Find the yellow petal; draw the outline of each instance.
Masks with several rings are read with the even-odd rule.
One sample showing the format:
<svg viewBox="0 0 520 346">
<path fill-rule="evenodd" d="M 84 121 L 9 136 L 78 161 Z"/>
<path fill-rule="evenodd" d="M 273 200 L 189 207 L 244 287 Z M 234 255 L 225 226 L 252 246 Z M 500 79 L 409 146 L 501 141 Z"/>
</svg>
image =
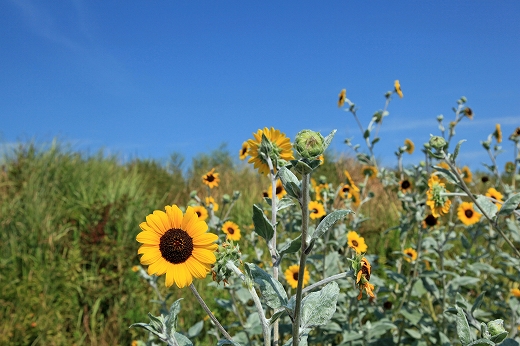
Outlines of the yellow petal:
<svg viewBox="0 0 520 346">
<path fill-rule="evenodd" d="M 167 206 L 165 207 L 167 215 L 168 215 L 172 228 L 176 229 L 180 229 L 182 224 L 183 217 L 183 213 L 182 212 L 177 205 L 173 205 L 171 206 Z"/>
<path fill-rule="evenodd" d="M 153 263 L 149 265 L 148 270 L 149 275 L 155 274 L 159 276 L 164 274 L 167 271 L 169 263 L 163 258 L 160 258 L 160 259 Z"/>
<path fill-rule="evenodd" d="M 168 230 L 172 228 L 171 225 L 168 215 L 163 211 L 157 210 L 152 213 L 160 219 L 162 226 L 164 230 Z"/>
<path fill-rule="evenodd" d="M 196 259 L 203 263 L 210 264 L 212 264 L 216 262 L 216 258 L 214 253 L 204 248 L 194 248 L 192 254 Z"/>
<path fill-rule="evenodd" d="M 185 228 L 186 232 L 193 238 L 197 237 L 202 234 L 203 234 L 207 231 L 208 227 L 208 226 L 205 221 L 200 220 L 196 222 L 191 224 L 191 227 L 187 228 Z"/>
<path fill-rule="evenodd" d="M 144 265 L 149 265 L 155 262 L 161 258 L 162 258 L 162 255 L 158 248 L 155 251 L 153 250 L 148 251 L 143 254 L 140 259 L 140 262 Z"/>
<path fill-rule="evenodd" d="M 174 279 L 176 283 L 176 285 L 180 288 L 186 287 L 192 283 L 192 277 L 185 264 L 186 263 L 182 263 L 178 264 L 175 264 L 174 267 L 175 269 L 173 271 Z"/>
<path fill-rule="evenodd" d="M 195 247 L 202 246 L 210 245 L 211 244 L 218 240 L 218 236 L 216 234 L 210 233 L 204 233 L 193 237 L 193 243 Z"/>
<path fill-rule="evenodd" d="M 167 229 L 165 229 L 159 216 L 153 214 L 149 214 L 146 218 L 146 221 L 149 226 L 155 229 L 157 233 L 162 234 L 164 234 Z"/>
<path fill-rule="evenodd" d="M 201 279 L 206 277 L 209 268 L 205 265 L 194 258 L 190 257 L 185 263 L 190 273 L 195 277 Z"/>
<path fill-rule="evenodd" d="M 198 221 L 198 216 L 195 211 L 191 206 L 188 206 L 185 215 L 184 215 L 181 227 L 182 230 L 189 230 L 192 226 L 192 225 Z"/>
<path fill-rule="evenodd" d="M 143 254 L 149 251 L 155 251 L 153 250 L 158 249 L 158 245 L 142 244 L 138 250 L 138 254 Z"/>
<path fill-rule="evenodd" d="M 154 232 L 142 231 L 144 232 L 140 232 L 136 237 L 136 240 L 141 243 L 153 245 L 158 245 L 160 242 L 160 238 L 158 234 Z"/>
<path fill-rule="evenodd" d="M 166 287 L 171 287 L 175 281 L 174 278 L 174 265 L 170 263 L 168 263 L 168 267 L 166 273 L 165 283 Z"/>
</svg>

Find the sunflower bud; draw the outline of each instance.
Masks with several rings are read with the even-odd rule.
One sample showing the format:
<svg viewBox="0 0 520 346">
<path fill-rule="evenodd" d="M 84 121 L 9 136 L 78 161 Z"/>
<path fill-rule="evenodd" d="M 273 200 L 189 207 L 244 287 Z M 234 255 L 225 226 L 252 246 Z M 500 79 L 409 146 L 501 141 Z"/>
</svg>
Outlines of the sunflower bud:
<svg viewBox="0 0 520 346">
<path fill-rule="evenodd" d="M 325 140 L 323 136 L 318 132 L 313 131 L 309 130 L 301 130 L 296 136 L 294 146 L 299 155 L 304 158 L 314 158 L 324 153 L 325 147 Z"/>
<path fill-rule="evenodd" d="M 491 336 L 491 340 L 496 343 L 500 343 L 506 336 L 507 338 L 508 333 L 503 326 L 503 320 L 501 319 L 497 319 L 487 323 L 488 331 Z"/>
<path fill-rule="evenodd" d="M 445 148 L 447 144 L 446 140 L 442 137 L 438 136 L 432 136 L 429 141 L 430 146 L 438 150 L 441 150 Z"/>
</svg>

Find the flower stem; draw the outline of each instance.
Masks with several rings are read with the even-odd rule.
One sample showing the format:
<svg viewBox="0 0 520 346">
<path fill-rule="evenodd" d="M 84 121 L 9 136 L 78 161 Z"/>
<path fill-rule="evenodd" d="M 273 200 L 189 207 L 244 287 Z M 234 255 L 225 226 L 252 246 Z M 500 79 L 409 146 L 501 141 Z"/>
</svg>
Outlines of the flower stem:
<svg viewBox="0 0 520 346">
<path fill-rule="evenodd" d="M 300 319 L 303 283 L 306 259 L 307 256 L 305 252 L 307 245 L 307 234 L 309 223 L 309 210 L 308 206 L 309 202 L 309 194 L 310 174 L 302 174 L 302 192 L 301 207 L 302 211 L 301 240 L 302 238 L 301 247 L 301 251 L 299 268 L 298 279 L 298 284 L 296 290 L 296 297 L 292 331 L 293 339 L 293 346 L 299 346 Z"/>
<path fill-rule="evenodd" d="M 199 303 L 206 312 L 210 318 L 227 340 L 232 341 L 233 341 L 232 338 L 216 318 L 210 310 L 200 295 L 195 287 L 192 282 L 189 286 L 190 289 L 198 301 Z"/>
</svg>

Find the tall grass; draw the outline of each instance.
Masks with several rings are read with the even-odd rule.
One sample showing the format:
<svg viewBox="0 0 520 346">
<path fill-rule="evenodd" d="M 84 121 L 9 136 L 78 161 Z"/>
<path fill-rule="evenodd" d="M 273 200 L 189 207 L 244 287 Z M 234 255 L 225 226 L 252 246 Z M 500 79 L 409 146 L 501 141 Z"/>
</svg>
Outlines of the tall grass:
<svg viewBox="0 0 520 346">
<path fill-rule="evenodd" d="M 32 143 L 22 144 L 5 157 L 0 174 L 0 344 L 23 345 L 129 345 L 138 334 L 142 336 L 143 331 L 127 328 L 133 323 L 146 320 L 147 312 L 157 312 L 158 308 L 146 302 L 154 297 L 153 293 L 130 268 L 138 263 L 136 236 L 139 231 L 139 225 L 151 211 L 173 203 L 184 205 L 188 202 L 191 191 L 197 190 L 201 198 L 208 193 L 201 184 L 201 175 L 216 166 L 222 179 L 220 186 L 210 193 L 218 201 L 223 194 L 241 191 L 241 197 L 230 215 L 233 220 L 244 227 L 251 224 L 252 204 L 260 202 L 269 181 L 244 165 L 238 165 L 224 146 L 209 154 L 202 154 L 195 158 L 187 170 L 183 169 L 184 160 L 179 154 L 173 154 L 168 164 L 164 165 L 152 160 L 136 160 L 126 163 L 120 162 L 117 157 L 100 154 L 88 156 L 73 151 L 55 141 L 51 146 L 43 149 Z M 375 213 L 379 215 L 363 232 L 378 235 L 392 224 L 397 218 L 384 206 L 395 202 L 381 192 L 381 200 L 372 202 L 366 214 Z M 332 182 L 336 183 L 342 179 L 343 170 L 348 168 L 354 175 L 359 174 L 353 160 L 328 158 L 320 171 Z M 202 318 L 202 314 L 192 313 L 179 322 L 189 326 Z M 195 301 L 184 295 L 184 311 L 199 311 Z M 252 251 L 246 237 L 240 245 L 244 252 Z M 182 296 L 178 289 L 169 289 L 173 294 L 172 300 Z M 384 245 L 369 241 L 380 237 L 368 237 L 369 246 Z M 208 299 L 208 303 L 216 307 L 216 303 Z"/>
</svg>

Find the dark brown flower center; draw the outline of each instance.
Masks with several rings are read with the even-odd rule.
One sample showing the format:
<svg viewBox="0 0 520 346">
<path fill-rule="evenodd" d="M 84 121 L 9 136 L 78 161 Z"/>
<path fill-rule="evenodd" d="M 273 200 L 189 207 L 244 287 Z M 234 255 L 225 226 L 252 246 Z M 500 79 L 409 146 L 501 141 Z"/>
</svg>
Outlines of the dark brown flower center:
<svg viewBox="0 0 520 346">
<path fill-rule="evenodd" d="M 276 191 L 275 189 L 277 195 L 279 194 L 283 191 L 283 187 L 281 186 L 277 186 L 276 189 Z"/>
<path fill-rule="evenodd" d="M 200 211 L 196 211 L 196 215 L 197 213 L 198 217 L 202 217 L 200 216 L 202 215 Z"/>
<path fill-rule="evenodd" d="M 212 174 L 208 174 L 206 177 L 206 181 L 208 182 L 212 182 L 216 179 L 215 178 Z"/>
<path fill-rule="evenodd" d="M 229 227 L 227 229 L 228 234 L 233 235 L 235 230 L 233 229 L 235 228 Z"/>
<path fill-rule="evenodd" d="M 468 218 L 471 218 L 473 215 L 474 214 L 472 210 L 470 209 L 468 209 L 464 211 L 464 215 Z"/>
<path fill-rule="evenodd" d="M 344 193 L 348 193 L 350 191 L 350 187 L 348 186 L 344 186 L 342 190 Z"/>
<path fill-rule="evenodd" d="M 310 211 L 314 214 L 317 214 L 318 212 L 319 211 L 315 208 Z"/>
<path fill-rule="evenodd" d="M 241 150 L 241 154 L 240 152 L 241 155 L 245 155 L 247 151 L 247 147 L 243 147 Z"/>
<path fill-rule="evenodd" d="M 424 222 L 425 220 L 426 225 L 431 226 L 435 226 L 437 223 L 437 218 L 436 218 L 431 214 L 430 214 L 425 218 Z"/>
<path fill-rule="evenodd" d="M 293 279 L 296 281 L 298 281 L 298 272 L 294 272 L 293 275 Z"/>
<path fill-rule="evenodd" d="M 358 247 L 359 245 L 359 244 L 356 240 L 352 240 L 352 244 L 354 247 Z"/>
<path fill-rule="evenodd" d="M 485 183 L 489 181 L 489 177 L 485 176 L 484 175 L 481 179 L 482 182 Z"/>
<path fill-rule="evenodd" d="M 194 248 L 192 239 L 185 230 L 177 229 L 171 229 L 166 231 L 160 239 L 159 248 L 163 258 L 169 262 L 175 264 L 184 263 L 192 254 Z"/>
<path fill-rule="evenodd" d="M 401 188 L 405 190 L 409 188 L 411 185 L 409 181 L 408 180 L 404 180 L 401 184 Z"/>
<path fill-rule="evenodd" d="M 413 253 L 409 252 L 407 252 L 406 255 L 410 257 L 413 257 Z"/>
<path fill-rule="evenodd" d="M 268 193 L 269 192 L 263 191 L 263 197 L 267 198 L 269 196 Z"/>
</svg>

